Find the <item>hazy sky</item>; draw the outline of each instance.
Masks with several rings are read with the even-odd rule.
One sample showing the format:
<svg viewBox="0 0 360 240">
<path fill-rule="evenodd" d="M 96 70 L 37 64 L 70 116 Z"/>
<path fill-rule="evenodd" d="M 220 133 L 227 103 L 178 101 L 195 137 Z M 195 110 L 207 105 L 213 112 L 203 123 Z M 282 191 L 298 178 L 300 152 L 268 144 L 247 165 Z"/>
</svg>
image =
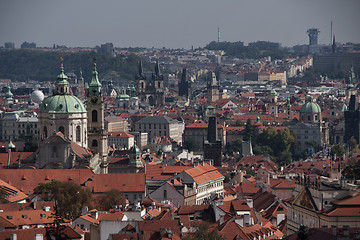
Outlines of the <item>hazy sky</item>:
<svg viewBox="0 0 360 240">
<path fill-rule="evenodd" d="M 217 28 L 220 27 L 221 41 L 242 41 L 246 43 L 261 40 L 279 42 L 284 46 L 289 46 L 308 43 L 307 29 L 313 27 L 320 28 L 319 43 L 330 44 L 330 21 L 333 20 L 333 31 L 338 42 L 353 42 L 360 43 L 360 0 L 101 0 L 0 0 L 0 46 L 9 41 L 14 42 L 18 48 L 23 41 L 34 42 L 39 46 L 51 46 L 55 44 L 71 46 L 86 46 L 93 47 L 110 41 L 117 47 L 134 47 L 138 46 L 151 47 L 187 48 L 204 46 L 211 41 L 217 40 Z"/>
</svg>

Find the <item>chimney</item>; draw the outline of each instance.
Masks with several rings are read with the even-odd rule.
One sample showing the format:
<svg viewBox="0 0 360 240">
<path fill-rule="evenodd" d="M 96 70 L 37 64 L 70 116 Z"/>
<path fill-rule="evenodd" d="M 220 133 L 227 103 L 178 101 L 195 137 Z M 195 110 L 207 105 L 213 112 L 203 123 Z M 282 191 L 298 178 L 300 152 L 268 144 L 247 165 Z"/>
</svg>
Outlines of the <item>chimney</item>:
<svg viewBox="0 0 360 240">
<path fill-rule="evenodd" d="M 246 199 L 247 205 L 250 207 L 248 208 L 253 208 L 253 199 Z"/>
<path fill-rule="evenodd" d="M 209 143 L 213 143 L 217 141 L 217 124 L 216 117 L 212 117 L 214 116 L 210 117 L 209 116 L 208 127 L 208 141 Z"/>
<path fill-rule="evenodd" d="M 91 213 L 91 217 L 95 219 L 98 219 L 98 211 L 92 211 Z"/>
<path fill-rule="evenodd" d="M 10 239 L 11 240 L 17 240 L 17 234 L 11 234 Z"/>
</svg>

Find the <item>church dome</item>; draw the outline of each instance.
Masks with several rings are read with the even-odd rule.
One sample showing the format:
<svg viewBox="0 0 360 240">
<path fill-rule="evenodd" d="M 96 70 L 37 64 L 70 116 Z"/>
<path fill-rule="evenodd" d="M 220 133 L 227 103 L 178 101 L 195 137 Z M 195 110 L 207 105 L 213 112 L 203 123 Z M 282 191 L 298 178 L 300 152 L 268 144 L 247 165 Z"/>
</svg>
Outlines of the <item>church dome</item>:
<svg viewBox="0 0 360 240">
<path fill-rule="evenodd" d="M 86 110 L 84 105 L 81 101 L 81 100 L 76 97 L 72 95 L 54 95 L 44 99 L 40 107 L 40 112 L 43 113 L 86 113 Z"/>
<path fill-rule="evenodd" d="M 300 112 L 301 113 L 321 113 L 321 109 L 319 105 L 317 103 L 313 102 L 310 102 L 312 101 L 306 103 L 301 107 Z"/>
</svg>

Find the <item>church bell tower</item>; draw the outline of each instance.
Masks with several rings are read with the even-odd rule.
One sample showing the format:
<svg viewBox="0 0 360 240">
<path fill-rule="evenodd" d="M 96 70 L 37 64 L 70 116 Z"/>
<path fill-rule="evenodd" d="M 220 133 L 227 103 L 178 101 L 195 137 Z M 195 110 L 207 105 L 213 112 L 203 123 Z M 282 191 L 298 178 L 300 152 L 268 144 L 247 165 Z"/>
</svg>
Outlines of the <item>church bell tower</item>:
<svg viewBox="0 0 360 240">
<path fill-rule="evenodd" d="M 93 152 L 99 156 L 100 168 L 100 173 L 106 174 L 108 171 L 108 162 L 107 158 L 108 154 L 107 139 L 107 132 L 104 127 L 104 105 L 102 87 L 99 81 L 98 77 L 98 73 L 96 69 L 96 64 L 94 61 L 94 68 L 92 74 L 92 79 L 88 90 L 86 107 L 87 105 L 88 129 L 88 145 Z"/>
</svg>

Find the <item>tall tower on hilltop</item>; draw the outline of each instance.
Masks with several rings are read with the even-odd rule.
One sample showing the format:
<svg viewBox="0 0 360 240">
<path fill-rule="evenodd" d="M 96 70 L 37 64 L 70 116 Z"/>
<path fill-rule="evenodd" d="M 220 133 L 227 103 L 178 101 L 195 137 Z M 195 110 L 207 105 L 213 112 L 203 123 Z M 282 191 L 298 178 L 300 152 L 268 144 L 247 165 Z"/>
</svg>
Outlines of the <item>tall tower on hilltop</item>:
<svg viewBox="0 0 360 240">
<path fill-rule="evenodd" d="M 319 29 L 315 28 L 310 28 L 312 29 L 308 29 L 307 31 L 309 38 L 309 44 L 310 46 L 314 45 L 318 45 L 318 36 L 320 32 Z"/>
<path fill-rule="evenodd" d="M 212 71 L 210 81 L 207 86 L 207 96 L 208 104 L 215 101 L 219 99 L 219 88 L 220 88 L 218 80 L 217 82 L 216 74 L 213 72 Z"/>
<path fill-rule="evenodd" d="M 108 162 L 107 159 L 108 154 L 107 149 L 107 133 L 104 127 L 104 105 L 102 87 L 99 81 L 98 77 L 98 73 L 96 69 L 96 64 L 94 61 L 94 68 L 92 74 L 92 79 L 88 90 L 86 106 L 87 106 L 88 126 L 88 144 L 95 154 L 99 154 L 98 155 L 100 162 L 101 173 L 107 173 Z"/>
</svg>

